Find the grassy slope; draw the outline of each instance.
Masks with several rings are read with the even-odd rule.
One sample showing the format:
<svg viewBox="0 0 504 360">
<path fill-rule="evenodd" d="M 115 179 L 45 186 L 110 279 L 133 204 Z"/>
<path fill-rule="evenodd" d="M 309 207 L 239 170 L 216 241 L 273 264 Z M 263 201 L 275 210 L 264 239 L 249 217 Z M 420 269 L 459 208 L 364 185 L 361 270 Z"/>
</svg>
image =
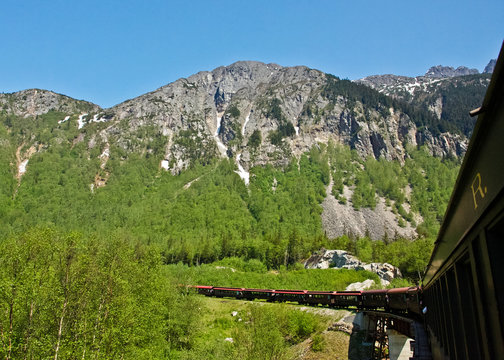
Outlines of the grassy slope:
<svg viewBox="0 0 504 360">
<path fill-rule="evenodd" d="M 329 326 L 338 321 L 349 312 L 343 310 L 321 309 L 319 311 L 294 305 L 277 304 L 258 301 L 250 302 L 228 299 L 202 298 L 200 310 L 201 314 L 199 326 L 200 333 L 192 350 L 179 353 L 181 359 L 229 359 L 233 358 L 248 359 L 262 358 L 260 359 L 347 359 L 350 337 L 344 333 L 326 330 Z M 267 336 L 276 332 L 278 325 L 273 322 L 268 323 L 267 328 L 261 330 L 255 329 L 254 321 L 260 321 L 257 311 L 268 315 L 272 312 L 284 314 L 292 318 L 291 323 L 296 322 L 297 316 L 301 316 L 314 326 L 308 329 L 301 339 L 294 340 L 287 335 L 283 337 L 283 345 L 265 342 L 260 339 L 254 339 L 263 345 L 261 354 L 255 354 L 247 352 L 246 342 L 242 339 L 248 335 L 247 329 L 253 329 L 260 332 L 256 336 Z M 318 352 L 312 349 L 313 338 L 323 338 Z M 256 312 L 256 320 L 250 318 L 252 310 Z M 233 338 L 233 343 L 225 340 L 226 338 Z M 237 316 L 232 316 L 232 312 L 237 312 Z M 272 350 L 277 346 L 278 351 Z"/>
</svg>

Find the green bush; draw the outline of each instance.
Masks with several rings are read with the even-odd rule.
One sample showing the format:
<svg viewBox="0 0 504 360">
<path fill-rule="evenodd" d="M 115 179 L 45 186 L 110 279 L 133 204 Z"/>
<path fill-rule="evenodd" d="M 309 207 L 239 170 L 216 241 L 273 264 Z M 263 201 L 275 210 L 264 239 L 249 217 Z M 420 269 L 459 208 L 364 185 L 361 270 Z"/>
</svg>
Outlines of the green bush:
<svg viewBox="0 0 504 360">
<path fill-rule="evenodd" d="M 314 315 L 303 311 L 290 311 L 288 314 L 288 326 L 287 324 L 288 331 L 287 333 L 290 338 L 290 343 L 295 344 L 302 342 L 318 329 L 319 323 Z"/>
<path fill-rule="evenodd" d="M 262 139 L 261 133 L 259 130 L 255 129 L 250 137 L 248 142 L 248 146 L 255 150 L 256 149 L 261 145 Z"/>
<path fill-rule="evenodd" d="M 240 111 L 235 104 L 234 104 L 230 106 L 227 111 L 230 115 L 236 119 L 238 119 L 240 115 Z"/>
<path fill-rule="evenodd" d="M 324 350 L 326 345 L 324 337 L 320 334 L 315 334 L 312 339 L 311 349 L 315 352 L 319 352 Z"/>
</svg>

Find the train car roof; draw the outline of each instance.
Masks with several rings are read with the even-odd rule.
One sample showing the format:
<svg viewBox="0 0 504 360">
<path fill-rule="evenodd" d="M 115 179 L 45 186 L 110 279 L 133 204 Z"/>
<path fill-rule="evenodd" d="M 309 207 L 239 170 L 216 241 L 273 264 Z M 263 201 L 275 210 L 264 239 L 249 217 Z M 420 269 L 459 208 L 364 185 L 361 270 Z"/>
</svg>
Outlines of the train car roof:
<svg viewBox="0 0 504 360">
<path fill-rule="evenodd" d="M 481 107 L 470 114 L 478 116 L 477 121 L 448 206 L 435 245 L 423 282 L 424 286 L 428 287 L 430 283 L 468 233 L 504 187 L 504 158 L 503 154 L 504 134 L 504 45 L 501 50 L 487 91 Z"/>
<path fill-rule="evenodd" d="M 307 291 L 291 290 L 274 290 L 275 293 L 288 294 L 303 294 L 307 293 Z"/>
<path fill-rule="evenodd" d="M 224 287 L 213 287 L 214 290 L 224 290 L 237 291 L 241 291 L 245 290 L 244 288 L 240 288 Z"/>
<path fill-rule="evenodd" d="M 405 293 L 411 288 L 407 287 L 404 287 L 400 288 L 396 288 L 390 289 L 386 292 L 390 294 L 401 293 Z"/>
<path fill-rule="evenodd" d="M 263 289 L 249 288 L 245 288 L 245 291 L 263 292 L 271 292 L 274 290 L 268 289 Z"/>
<path fill-rule="evenodd" d="M 370 294 L 386 294 L 388 291 L 388 289 L 377 289 L 373 290 L 366 290 L 362 292 L 363 295 Z"/>
<path fill-rule="evenodd" d="M 360 295 L 363 293 L 360 291 L 336 291 L 336 294 L 339 295 Z"/>
</svg>

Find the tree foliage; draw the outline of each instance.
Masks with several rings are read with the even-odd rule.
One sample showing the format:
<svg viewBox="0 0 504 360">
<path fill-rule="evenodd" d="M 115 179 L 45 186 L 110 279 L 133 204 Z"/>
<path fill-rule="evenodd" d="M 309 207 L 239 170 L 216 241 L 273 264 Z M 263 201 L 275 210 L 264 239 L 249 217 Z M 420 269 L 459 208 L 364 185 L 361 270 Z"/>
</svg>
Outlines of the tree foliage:
<svg viewBox="0 0 504 360">
<path fill-rule="evenodd" d="M 142 244 L 132 244 L 117 238 L 102 240 L 94 238 L 86 238 L 77 233 L 61 233 L 48 229 L 36 229 L 24 234 L 6 239 L 0 243 L 0 312 L 8 316 L 0 316 L 0 356 L 7 359 L 16 358 L 38 359 L 43 358 L 137 358 L 167 358 L 171 349 L 187 348 L 191 346 L 196 314 L 191 311 L 197 300 L 177 287 L 162 267 L 159 252 Z"/>
</svg>

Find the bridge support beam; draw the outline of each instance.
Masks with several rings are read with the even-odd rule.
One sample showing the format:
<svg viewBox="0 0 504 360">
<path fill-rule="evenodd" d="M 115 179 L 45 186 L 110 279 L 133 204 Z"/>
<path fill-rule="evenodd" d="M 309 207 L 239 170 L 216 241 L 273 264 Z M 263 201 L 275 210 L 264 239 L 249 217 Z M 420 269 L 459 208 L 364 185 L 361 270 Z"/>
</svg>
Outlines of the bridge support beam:
<svg viewBox="0 0 504 360">
<path fill-rule="evenodd" d="M 373 336 L 374 350 L 373 359 L 380 360 L 388 358 L 387 356 L 389 344 L 389 341 L 387 331 L 386 331 L 388 323 L 388 319 L 384 317 L 375 317 L 376 325 L 374 333 L 371 335 Z"/>
<path fill-rule="evenodd" d="M 349 354 L 349 360 L 374 359 L 406 360 L 413 359 L 432 359 L 427 341 L 422 324 L 413 320 L 397 314 L 374 311 L 363 311 L 356 314 L 353 323 L 353 330 L 350 341 Z M 355 351 L 356 347 L 361 350 L 359 352 Z"/>
<path fill-rule="evenodd" d="M 377 313 L 362 312 L 357 314 L 356 318 L 354 322 L 354 326 L 356 325 L 365 333 L 362 344 L 363 345 L 369 346 L 370 354 L 369 353 L 370 358 L 381 360 L 387 358 L 388 350 L 388 338 L 386 330 L 389 323 L 388 319 L 381 314 Z"/>
</svg>

